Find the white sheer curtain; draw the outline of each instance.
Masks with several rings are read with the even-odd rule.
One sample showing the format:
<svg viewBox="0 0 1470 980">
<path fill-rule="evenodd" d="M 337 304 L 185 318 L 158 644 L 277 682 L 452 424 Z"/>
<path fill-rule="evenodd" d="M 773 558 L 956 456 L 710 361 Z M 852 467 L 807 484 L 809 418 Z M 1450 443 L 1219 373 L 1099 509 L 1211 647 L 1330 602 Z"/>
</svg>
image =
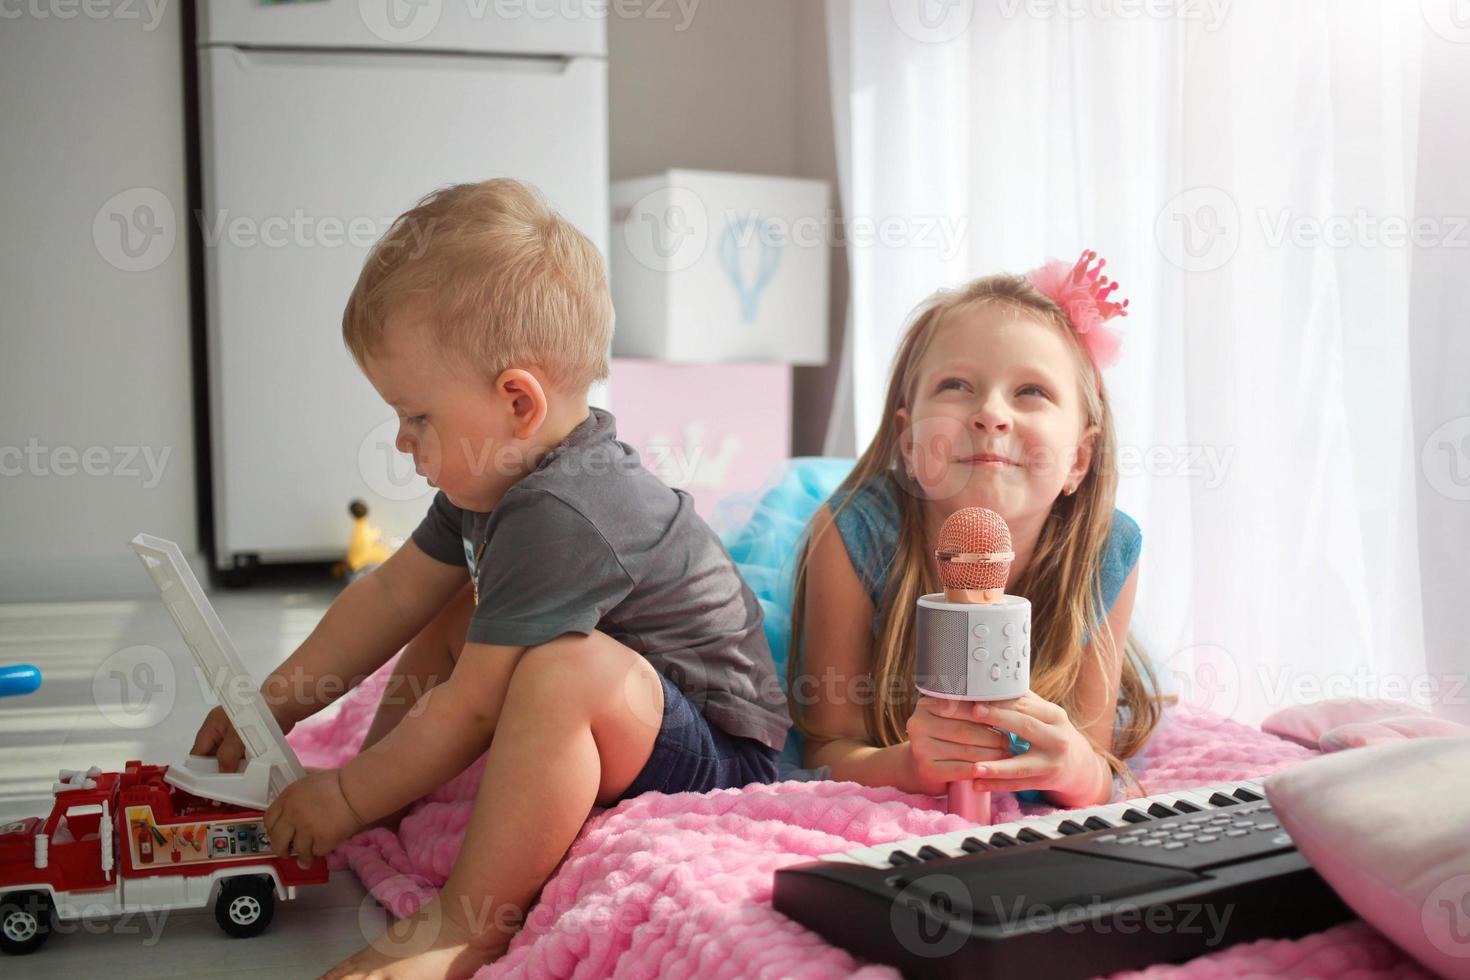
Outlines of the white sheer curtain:
<svg viewBox="0 0 1470 980">
<path fill-rule="evenodd" d="M 827 0 L 829 43 L 842 201 L 846 219 L 909 229 L 868 246 L 849 241 L 853 294 L 843 372 L 827 449 L 838 454 L 865 446 L 876 428 L 889 362 L 908 311 L 932 289 L 998 270 L 1023 271 L 1050 257 L 1071 259 L 1086 246 L 1100 250 L 1131 301 L 1121 361 L 1105 375 L 1118 421 L 1121 508 L 1137 518 L 1145 533 L 1134 628 L 1184 698 L 1251 723 L 1284 705 L 1336 696 L 1388 697 L 1432 707 L 1446 694 L 1427 670 L 1422 626 L 1408 338 L 1422 19 L 1418 3 L 1376 0 L 1180 5 L 1172 17 L 1151 17 L 1151 4 L 1014 0 Z M 963 230 L 953 249 L 935 241 L 931 218 Z"/>
</svg>

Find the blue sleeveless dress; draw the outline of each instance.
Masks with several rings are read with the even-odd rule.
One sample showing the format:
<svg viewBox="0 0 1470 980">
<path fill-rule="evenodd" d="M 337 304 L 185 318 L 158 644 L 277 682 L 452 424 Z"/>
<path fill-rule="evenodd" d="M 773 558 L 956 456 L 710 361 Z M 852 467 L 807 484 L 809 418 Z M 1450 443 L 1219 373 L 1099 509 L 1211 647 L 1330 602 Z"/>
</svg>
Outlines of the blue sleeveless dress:
<svg viewBox="0 0 1470 980">
<path fill-rule="evenodd" d="M 763 607 L 763 625 L 781 683 L 785 688 L 796 566 L 808 522 L 821 505 L 834 511 L 842 499 L 834 495 L 838 486 L 852 470 L 856 460 L 812 457 L 790 459 L 759 494 L 730 497 L 720 503 L 714 521 L 730 554 Z M 897 505 L 886 482 L 870 482 L 857 489 L 854 501 L 837 519 L 837 526 L 854 566 L 876 608 L 886 585 L 888 571 L 897 548 L 898 528 Z M 1141 531 L 1133 519 L 1120 510 L 1115 510 L 1098 582 L 1100 605 L 1107 615 L 1137 561 L 1141 546 Z M 801 768 L 800 734 L 793 728 L 782 755 L 781 778 L 825 778 L 826 767 L 814 771 Z M 1029 790 L 1022 798 L 1037 799 Z"/>
</svg>

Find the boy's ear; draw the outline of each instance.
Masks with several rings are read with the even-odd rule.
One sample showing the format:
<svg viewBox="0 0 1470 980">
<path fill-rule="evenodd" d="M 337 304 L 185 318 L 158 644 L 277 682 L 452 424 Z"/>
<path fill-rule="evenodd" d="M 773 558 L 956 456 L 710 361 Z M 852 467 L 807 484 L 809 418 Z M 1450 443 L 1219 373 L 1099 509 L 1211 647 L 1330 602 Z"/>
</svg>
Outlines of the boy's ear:
<svg viewBox="0 0 1470 980">
<path fill-rule="evenodd" d="M 502 371 L 495 383 L 495 393 L 503 400 L 508 410 L 515 439 L 526 440 L 536 433 L 544 422 L 549 410 L 547 395 L 539 380 L 529 371 L 513 368 Z"/>
</svg>

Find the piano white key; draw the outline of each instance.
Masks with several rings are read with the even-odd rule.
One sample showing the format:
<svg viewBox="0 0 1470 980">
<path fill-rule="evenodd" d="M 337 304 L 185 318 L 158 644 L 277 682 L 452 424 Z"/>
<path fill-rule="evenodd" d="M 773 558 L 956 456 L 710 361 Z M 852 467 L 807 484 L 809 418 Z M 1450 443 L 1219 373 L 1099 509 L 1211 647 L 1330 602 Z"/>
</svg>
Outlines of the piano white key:
<svg viewBox="0 0 1470 980">
<path fill-rule="evenodd" d="M 884 869 L 894 867 L 889 860 L 893 852 L 900 850 L 916 856 L 919 849 L 927 845 L 956 858 L 967 854 L 960 845 L 971 835 L 987 845 L 992 835 L 1002 832 L 1016 838 L 1021 829 L 1031 829 L 1050 838 L 1065 837 L 1057 828 L 1066 819 L 1083 825 L 1090 816 L 1097 816 L 1116 827 L 1130 826 L 1121 815 L 1131 809 L 1147 814 L 1149 806 L 1156 802 L 1171 806 L 1180 799 L 1191 801 L 1203 812 L 1221 809 L 1218 805 L 1210 802 L 1209 797 L 1216 792 L 1231 796 L 1236 789 L 1245 788 L 1265 797 L 1262 780 L 1234 780 L 1186 790 L 1173 790 L 1096 806 L 1024 818 L 1002 824 L 985 825 L 821 856 L 822 860 L 850 861 Z"/>
</svg>

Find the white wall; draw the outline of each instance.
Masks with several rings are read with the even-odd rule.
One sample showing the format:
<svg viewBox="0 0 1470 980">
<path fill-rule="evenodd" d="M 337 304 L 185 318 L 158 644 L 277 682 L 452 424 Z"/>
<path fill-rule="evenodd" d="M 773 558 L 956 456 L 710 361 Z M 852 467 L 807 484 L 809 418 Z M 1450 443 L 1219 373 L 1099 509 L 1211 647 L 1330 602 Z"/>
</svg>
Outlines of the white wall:
<svg viewBox="0 0 1470 980">
<path fill-rule="evenodd" d="M 97 595 L 152 588 L 126 543 L 140 529 L 174 539 L 187 554 L 198 551 L 189 360 L 185 242 L 178 235 L 170 253 L 160 237 L 138 259 L 160 262 L 148 271 L 125 272 L 107 260 L 125 263 L 117 228 L 104 211 L 100 249 L 94 241 L 94 221 L 113 195 L 137 187 L 167 199 L 181 220 L 186 212 L 179 4 L 9 5 L 0 27 L 0 210 L 5 233 L 0 241 L 0 599 Z M 123 202 L 128 219 L 139 200 Z"/>
</svg>

